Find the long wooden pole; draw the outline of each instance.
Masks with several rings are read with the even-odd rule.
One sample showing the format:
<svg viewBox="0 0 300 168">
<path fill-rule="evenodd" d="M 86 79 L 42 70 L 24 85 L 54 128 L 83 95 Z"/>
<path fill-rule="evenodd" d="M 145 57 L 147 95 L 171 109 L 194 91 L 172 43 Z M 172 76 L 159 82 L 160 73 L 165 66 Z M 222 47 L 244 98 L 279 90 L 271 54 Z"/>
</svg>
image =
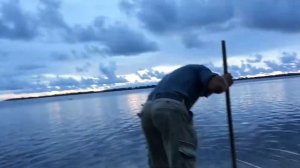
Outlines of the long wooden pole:
<svg viewBox="0 0 300 168">
<path fill-rule="evenodd" d="M 235 141 L 234 136 L 234 132 L 232 118 L 231 107 L 230 98 L 230 94 L 229 87 L 226 92 L 226 99 L 227 117 L 229 131 L 229 135 L 231 151 L 232 166 L 233 168 L 237 168 L 236 159 Z M 224 40 L 222 40 L 222 48 L 223 60 L 224 74 L 226 74 L 228 73 L 227 60 L 226 48 L 226 44 Z"/>
</svg>

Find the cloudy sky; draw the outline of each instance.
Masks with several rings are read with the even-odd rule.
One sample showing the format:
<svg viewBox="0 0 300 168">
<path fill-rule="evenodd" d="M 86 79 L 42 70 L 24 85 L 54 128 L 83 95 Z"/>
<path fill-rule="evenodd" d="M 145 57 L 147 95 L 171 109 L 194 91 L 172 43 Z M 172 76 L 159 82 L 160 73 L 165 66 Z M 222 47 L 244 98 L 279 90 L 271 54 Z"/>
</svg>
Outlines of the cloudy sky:
<svg viewBox="0 0 300 168">
<path fill-rule="evenodd" d="M 79 0 L 23 0 L 0 0 L 0 99 L 29 95 L 76 91 L 96 90 L 114 87 L 135 86 L 157 82 L 163 75 L 184 64 L 204 64 L 218 73 L 222 71 L 220 41 L 224 39 L 227 43 L 229 69 L 235 77 L 285 72 L 294 72 L 300 70 L 300 0 L 251 0 L 246 1 L 234 0 L 113 0 L 106 1 L 92 0 L 87 1 Z"/>
</svg>

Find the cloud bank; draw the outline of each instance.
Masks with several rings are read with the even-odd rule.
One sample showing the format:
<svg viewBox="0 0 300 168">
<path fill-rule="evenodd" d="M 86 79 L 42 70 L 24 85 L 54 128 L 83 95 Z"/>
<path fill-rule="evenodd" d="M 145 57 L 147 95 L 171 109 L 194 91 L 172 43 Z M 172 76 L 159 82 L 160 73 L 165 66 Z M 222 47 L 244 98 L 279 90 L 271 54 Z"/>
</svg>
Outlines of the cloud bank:
<svg viewBox="0 0 300 168">
<path fill-rule="evenodd" d="M 294 0 L 287 1 L 285 0 L 264 0 L 263 2 L 259 0 L 244 1 L 234 0 L 222 1 L 224 0 L 188 0 L 190 1 L 182 0 L 124 0 L 120 2 L 120 8 L 127 14 L 136 17 L 150 31 L 158 34 L 172 32 L 179 32 L 188 30 L 205 28 L 213 25 L 217 25 L 220 27 L 224 27 L 224 23 L 233 22 L 241 26 L 252 28 L 264 29 L 287 32 L 300 32 L 300 27 L 299 23 L 300 21 L 300 12 L 298 8 L 300 5 L 300 1 Z M 232 25 L 228 27 L 235 28 Z"/>
<path fill-rule="evenodd" d="M 102 47 L 102 51 L 110 55 L 126 55 L 124 56 L 136 55 L 147 52 L 152 52 L 158 50 L 158 46 L 155 42 L 150 40 L 142 33 L 129 27 L 124 23 L 109 23 L 108 19 L 103 16 L 96 17 L 93 22 L 86 26 L 78 25 L 72 26 L 67 24 L 60 11 L 61 2 L 56 0 L 50 1 L 44 0 L 40 0 L 37 13 L 30 13 L 21 8 L 19 0 L 12 0 L 0 4 L 0 39 L 17 40 L 37 40 L 41 39 L 52 42 L 53 40 L 68 43 L 89 43 L 93 42 Z"/>
<path fill-rule="evenodd" d="M 292 52 L 283 52 L 279 57 L 279 61 L 271 60 L 264 60 L 262 59 L 263 55 L 256 55 L 256 59 L 246 59 L 246 61 L 241 61 L 241 62 L 240 66 L 234 65 L 229 66 L 229 70 L 235 78 L 242 77 L 240 76 L 245 76 L 261 74 L 268 74 L 274 72 L 295 72 L 300 70 L 300 59 L 296 53 Z M 206 66 L 210 67 L 212 70 L 221 74 L 223 71 L 222 67 L 217 67 L 212 64 L 207 64 Z M 263 66 L 258 67 L 253 64 L 255 64 L 259 63 L 263 64 Z"/>
<path fill-rule="evenodd" d="M 138 20 L 147 31 L 157 36 L 178 36 L 182 39 L 182 43 L 187 49 L 196 48 L 200 48 L 204 45 L 202 35 L 208 35 L 242 29 L 285 33 L 289 34 L 294 33 L 300 33 L 300 9 L 299 11 L 300 1 L 296 0 L 250 0 L 246 1 L 236 0 L 169 0 L 122 0 L 119 5 L 121 10 L 127 15 Z"/>
<path fill-rule="evenodd" d="M 37 92 L 59 90 L 69 90 L 74 89 L 74 90 L 98 88 L 104 86 L 114 85 L 117 83 L 128 83 L 123 74 L 123 77 L 116 75 L 117 64 L 114 62 L 107 62 L 99 64 L 99 71 L 100 75 L 96 77 L 77 77 L 61 75 L 54 75 L 49 76 L 45 75 L 33 76 L 5 76 L 5 78 L 0 78 L 0 91 L 11 90 L 19 91 L 21 90 L 29 92 Z M 229 66 L 229 70 L 233 75 L 236 78 L 243 76 L 255 75 L 260 74 L 268 74 L 274 72 L 292 72 L 299 71 L 300 67 L 300 58 L 296 53 L 292 52 L 284 52 L 280 54 L 279 60 L 265 60 L 262 55 L 256 55 L 255 59 L 250 59 L 242 60 L 240 65 L 233 65 Z M 152 68 L 147 69 L 139 70 L 134 74 L 139 77 L 141 81 L 145 81 L 158 80 L 162 79 L 167 73 L 162 71 L 156 70 Z M 222 67 L 215 66 L 211 63 L 205 65 L 213 71 L 222 74 L 223 70 Z M 30 71 L 44 67 L 37 65 L 32 64 L 34 65 L 18 67 L 27 71 Z M 90 63 L 86 63 L 83 67 L 88 68 L 89 64 Z M 254 64 L 262 64 L 262 66 L 258 67 Z"/>
<path fill-rule="evenodd" d="M 148 81 L 161 79 L 166 73 L 148 67 L 159 63 L 158 67 L 175 63 L 186 63 L 189 58 L 193 61 L 198 61 L 199 55 L 203 55 L 204 59 L 219 54 L 219 50 L 212 39 L 217 39 L 224 36 L 231 40 L 232 51 L 241 50 L 245 51 L 244 55 L 249 55 L 238 65 L 230 66 L 229 69 L 235 77 L 260 74 L 265 73 L 299 71 L 300 67 L 300 62 L 297 49 L 297 38 L 300 32 L 300 13 L 298 9 L 300 1 L 294 0 L 266 0 L 262 1 L 256 0 L 247 1 L 233 0 L 141 0 L 120 0 L 120 8 L 127 20 L 119 21 L 111 20 L 110 15 L 115 15 L 110 10 L 105 14 L 93 13 L 89 22 L 78 20 L 78 24 L 72 24 L 66 20 L 68 15 L 64 16 L 62 11 L 68 2 L 56 0 L 37 0 L 35 5 L 25 4 L 19 0 L 2 0 L 0 4 L 0 91 L 29 92 L 38 92 L 47 91 L 91 88 L 128 83 L 125 77 L 126 74 L 118 75 L 116 69 L 134 75 L 130 81 Z M 275 49 L 281 52 L 287 50 L 296 52 L 284 52 L 275 59 L 269 60 L 258 54 L 252 54 L 269 50 Z M 208 64 L 213 70 L 221 73 L 223 68 Z M 73 16 L 78 16 L 72 11 L 68 11 Z M 78 6 L 86 2 L 75 2 Z M 145 67 L 149 68 L 142 70 L 137 70 Z"/>
</svg>

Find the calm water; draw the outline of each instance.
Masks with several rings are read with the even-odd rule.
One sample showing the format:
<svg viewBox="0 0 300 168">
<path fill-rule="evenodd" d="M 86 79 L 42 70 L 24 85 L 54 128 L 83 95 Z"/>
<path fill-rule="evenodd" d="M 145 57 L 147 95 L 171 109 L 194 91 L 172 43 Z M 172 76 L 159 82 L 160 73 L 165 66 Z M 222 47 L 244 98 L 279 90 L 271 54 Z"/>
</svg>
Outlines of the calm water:
<svg viewBox="0 0 300 168">
<path fill-rule="evenodd" d="M 70 96 L 8 102 L 0 102 L 0 167 L 33 167 L 66 167 L 133 168 L 142 168 L 147 166 L 147 157 L 145 143 L 139 123 L 139 119 L 136 115 L 150 90 L 142 90 L 115 92 L 98 94 Z M 246 81 L 237 83 L 232 87 L 231 94 L 232 107 L 236 137 L 236 144 L 239 168 L 261 167 L 266 168 L 300 168 L 300 77 L 283 79 Z M 227 125 L 224 99 L 224 95 L 214 95 L 209 98 L 200 99 L 193 108 L 195 114 L 194 118 L 200 144 L 198 150 L 198 166 L 206 168 L 230 168 L 230 156 Z"/>
</svg>

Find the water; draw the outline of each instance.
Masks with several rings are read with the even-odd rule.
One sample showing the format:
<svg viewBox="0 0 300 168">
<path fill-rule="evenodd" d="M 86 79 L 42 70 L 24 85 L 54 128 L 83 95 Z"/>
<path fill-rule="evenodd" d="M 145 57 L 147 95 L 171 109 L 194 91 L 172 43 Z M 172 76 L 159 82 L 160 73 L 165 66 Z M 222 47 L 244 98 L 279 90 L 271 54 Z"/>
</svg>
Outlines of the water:
<svg viewBox="0 0 300 168">
<path fill-rule="evenodd" d="M 28 167 L 32 168 L 43 167 L 67 167 L 134 168 L 147 167 L 147 156 L 145 142 L 139 123 L 139 118 L 136 116 L 151 89 L 140 90 L 84 95 L 69 96 L 7 102 L 0 102 L 0 167 Z M 236 144 L 239 168 L 296 168 L 300 167 L 300 77 L 296 78 L 285 78 L 269 80 L 258 80 L 237 82 L 231 89 L 231 99 L 236 139 Z M 208 168 L 230 168 L 230 155 L 224 95 L 213 95 L 207 99 L 202 97 L 193 108 L 195 115 L 194 120 L 199 139 L 198 158 L 198 166 Z"/>
</svg>

